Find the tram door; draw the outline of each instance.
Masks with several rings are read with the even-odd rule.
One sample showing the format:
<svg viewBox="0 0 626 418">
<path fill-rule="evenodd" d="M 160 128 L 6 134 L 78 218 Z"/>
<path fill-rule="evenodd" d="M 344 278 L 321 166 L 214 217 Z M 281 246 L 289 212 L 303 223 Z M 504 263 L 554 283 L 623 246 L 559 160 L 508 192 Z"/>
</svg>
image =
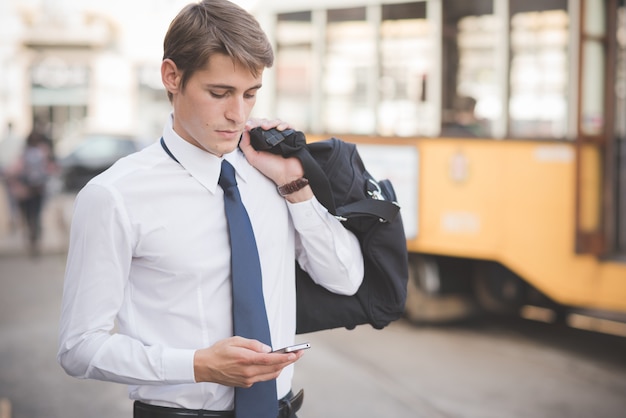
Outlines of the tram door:
<svg viewBox="0 0 626 418">
<path fill-rule="evenodd" d="M 580 37 L 580 63 L 579 86 L 580 90 L 578 123 L 577 156 L 577 251 L 582 253 L 603 254 L 626 259 L 626 13 L 625 0 L 609 0 L 605 1 L 583 0 L 581 4 Z"/>
</svg>

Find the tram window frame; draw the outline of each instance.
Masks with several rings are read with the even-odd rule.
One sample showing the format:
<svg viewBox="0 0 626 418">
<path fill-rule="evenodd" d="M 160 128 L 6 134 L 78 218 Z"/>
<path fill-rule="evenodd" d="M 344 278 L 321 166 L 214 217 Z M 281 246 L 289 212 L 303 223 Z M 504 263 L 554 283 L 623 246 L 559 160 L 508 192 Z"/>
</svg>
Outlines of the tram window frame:
<svg viewBox="0 0 626 418">
<path fill-rule="evenodd" d="M 620 96 L 616 88 L 620 80 L 618 59 L 621 46 L 618 45 L 618 10 L 626 15 L 626 8 L 624 0 L 590 1 L 584 0 L 582 4 L 579 22 L 579 66 L 581 73 L 578 81 L 579 95 L 576 173 L 577 188 L 576 199 L 576 252 L 626 260 L 626 213 L 623 212 L 626 188 L 626 152 L 623 138 L 618 127 L 618 120 L 625 117 L 615 111 Z M 600 121 L 590 127 L 585 123 L 594 115 L 587 113 L 590 109 L 600 115 Z M 590 46 L 603 54 L 603 58 L 589 56 Z M 597 185 L 597 197 L 588 183 L 591 177 Z M 588 105 L 590 91 L 595 99 L 594 108 Z M 601 92 L 593 91 L 591 84 Z"/>
<path fill-rule="evenodd" d="M 571 84 L 576 82 L 568 72 L 570 64 L 569 45 L 564 45 L 563 76 L 565 86 L 559 94 L 562 112 L 560 116 L 558 134 L 543 133 L 538 129 L 530 130 L 525 134 L 514 128 L 515 119 L 511 115 L 511 104 L 512 78 L 510 64 L 513 59 L 510 42 L 510 22 L 513 15 L 518 12 L 562 8 L 567 17 L 567 0 L 530 0 L 523 2 L 508 1 L 506 6 L 494 0 L 446 0 L 446 5 L 426 0 L 418 0 L 410 2 L 368 4 L 360 3 L 359 7 L 337 8 L 322 7 L 304 12 L 292 12 L 280 14 L 278 20 L 286 17 L 292 19 L 312 16 L 311 21 L 315 31 L 310 63 L 315 75 L 310 82 L 311 88 L 306 121 L 304 125 L 311 133 L 332 132 L 336 134 L 377 134 L 383 136 L 431 136 L 440 134 L 444 120 L 453 108 L 456 85 L 449 80 L 457 78 L 445 56 L 446 40 L 455 35 L 456 30 L 450 31 L 449 17 L 455 13 L 491 16 L 498 27 L 494 31 L 498 40 L 493 52 L 492 80 L 490 86 L 492 99 L 487 107 L 484 101 L 478 104 L 480 117 L 489 114 L 487 126 L 478 136 L 484 137 L 557 140 L 574 139 L 572 135 L 576 107 L 567 104 L 567 97 L 571 92 Z M 431 67 L 422 80 L 422 92 L 413 109 L 403 107 L 402 112 L 407 120 L 417 115 L 428 120 L 417 127 L 408 125 L 390 128 L 390 123 L 384 121 L 385 113 L 380 104 L 384 91 L 382 37 L 380 26 L 386 21 L 407 17 L 404 10 L 417 6 L 432 30 L 429 40 L 433 49 L 429 57 Z M 351 69 L 353 88 L 359 90 L 358 97 L 351 93 L 340 100 L 329 99 L 334 94 L 327 78 L 329 69 L 328 56 L 328 31 L 335 23 L 360 22 L 374 30 L 374 34 L 368 32 L 373 44 L 372 57 L 375 62 L 359 70 Z M 345 119 L 340 123 L 329 123 L 329 119 Z M 569 27 L 563 31 L 569 36 Z M 280 43 L 276 45 L 280 55 Z M 436 48 L 442 48 L 442 52 L 437 52 Z M 285 107 L 278 104 L 277 109 Z M 568 21 L 568 26 L 575 24 Z"/>
</svg>

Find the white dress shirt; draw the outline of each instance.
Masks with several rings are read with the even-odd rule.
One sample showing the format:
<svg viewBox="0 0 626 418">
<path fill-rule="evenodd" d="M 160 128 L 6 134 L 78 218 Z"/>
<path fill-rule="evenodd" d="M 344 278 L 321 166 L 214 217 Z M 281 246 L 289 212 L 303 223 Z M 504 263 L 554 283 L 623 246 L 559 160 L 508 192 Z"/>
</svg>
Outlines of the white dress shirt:
<svg viewBox="0 0 626 418">
<path fill-rule="evenodd" d="M 230 248 L 221 187 L 217 183 L 222 160 L 186 142 L 174 132 L 170 117 L 163 133 L 165 142 L 180 164 L 170 158 L 158 142 L 141 151 L 120 160 L 111 168 L 91 181 L 76 197 L 66 272 L 60 330 L 58 361 L 71 376 L 129 384 L 129 398 L 158 405 L 196 409 L 229 410 L 233 408 L 234 389 L 213 383 L 195 383 L 193 357 L 196 349 L 204 348 L 232 335 Z M 293 344 L 295 332 L 295 256 L 303 268 L 318 282 L 336 293 L 352 294 L 358 289 L 363 277 L 363 261 L 358 241 L 315 198 L 293 205 L 277 194 L 276 185 L 251 166 L 240 151 L 223 156 L 235 167 L 238 185 L 255 233 L 262 270 L 264 295 L 274 349 Z M 292 366 L 284 369 L 277 381 L 278 396 L 283 397 L 290 390 L 293 370 Z"/>
</svg>

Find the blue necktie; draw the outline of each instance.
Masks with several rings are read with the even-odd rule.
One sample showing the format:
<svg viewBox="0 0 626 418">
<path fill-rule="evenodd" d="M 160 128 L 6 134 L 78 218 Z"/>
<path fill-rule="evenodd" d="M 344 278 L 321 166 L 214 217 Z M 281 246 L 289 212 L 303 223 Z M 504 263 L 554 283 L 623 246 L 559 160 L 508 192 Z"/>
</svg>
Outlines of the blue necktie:
<svg viewBox="0 0 626 418">
<path fill-rule="evenodd" d="M 247 212 L 241 200 L 235 177 L 235 171 L 232 165 L 227 161 L 223 159 L 220 177 L 218 182 L 224 191 L 224 203 L 230 237 L 234 335 L 258 340 L 271 347 L 271 339 L 263 295 L 260 263 L 253 231 Z M 276 380 L 255 383 L 251 388 L 235 388 L 235 414 L 237 418 L 276 418 L 278 414 L 278 406 L 276 386 Z"/>
</svg>

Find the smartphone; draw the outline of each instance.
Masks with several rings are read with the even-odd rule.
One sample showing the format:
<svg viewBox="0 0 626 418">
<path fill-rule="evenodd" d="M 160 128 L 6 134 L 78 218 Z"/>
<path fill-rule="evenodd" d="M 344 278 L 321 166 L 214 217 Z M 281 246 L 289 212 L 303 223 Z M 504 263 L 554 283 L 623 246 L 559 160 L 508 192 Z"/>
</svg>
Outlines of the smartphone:
<svg viewBox="0 0 626 418">
<path fill-rule="evenodd" d="M 310 343 L 306 342 L 306 343 L 297 344 L 272 351 L 272 353 L 289 353 L 298 351 L 310 348 L 311 347 Z"/>
</svg>

